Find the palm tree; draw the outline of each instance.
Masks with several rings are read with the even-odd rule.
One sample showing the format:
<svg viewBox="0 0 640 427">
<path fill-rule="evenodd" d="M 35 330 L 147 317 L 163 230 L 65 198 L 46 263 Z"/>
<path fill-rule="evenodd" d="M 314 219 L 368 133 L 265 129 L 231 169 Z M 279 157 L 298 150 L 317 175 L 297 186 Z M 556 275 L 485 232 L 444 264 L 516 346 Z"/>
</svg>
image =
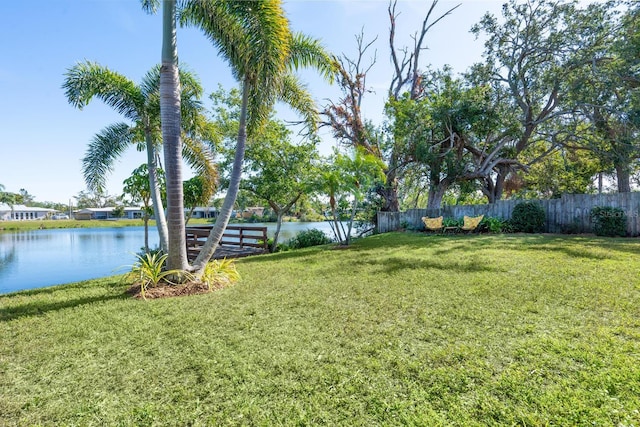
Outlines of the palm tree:
<svg viewBox="0 0 640 427">
<path fill-rule="evenodd" d="M 192 271 L 199 276 L 216 249 L 229 220 L 239 189 L 247 137 L 265 123 L 277 100 L 283 101 L 302 114 L 312 130 L 317 122 L 317 110 L 311 97 L 291 72 L 299 67 L 314 66 L 328 79 L 333 75 L 334 69 L 332 60 L 317 41 L 300 34 L 292 34 L 282 8 L 280 0 L 259 0 L 248 2 L 227 0 L 212 2 L 190 1 L 182 12 L 182 22 L 200 27 L 229 63 L 235 76 L 242 85 L 242 96 L 237 143 L 229 185 L 222 208 L 208 239 L 192 267 Z"/>
<path fill-rule="evenodd" d="M 168 248 L 168 235 L 157 172 L 159 165 L 158 147 L 160 139 L 159 95 L 160 67 L 155 67 L 143 77 L 141 85 L 137 85 L 125 77 L 102 66 L 88 61 L 76 65 L 67 71 L 63 87 L 68 100 L 74 106 L 81 109 L 95 97 L 100 99 L 120 113 L 134 124 L 122 122 L 107 126 L 92 139 L 83 161 L 83 172 L 87 186 L 92 190 L 100 190 L 104 188 L 107 174 L 112 171 L 115 160 L 122 155 L 127 147 L 135 143 L 139 150 L 146 149 L 150 188 L 160 241 L 160 248 L 166 252 Z M 185 148 L 185 156 L 195 169 L 205 176 L 216 177 L 208 149 L 202 147 L 200 137 L 205 136 L 199 129 L 204 128 L 199 99 L 203 92 L 200 83 L 191 73 L 184 71 L 179 74 L 184 83 L 184 94 L 183 113 L 187 123 L 191 124 L 192 144 Z"/>
<path fill-rule="evenodd" d="M 166 261 L 168 269 L 186 271 L 188 267 L 184 218 L 184 212 L 181 153 L 182 149 L 181 128 L 181 102 L 177 47 L 177 34 L 176 27 L 177 5 L 175 0 L 163 0 L 162 37 L 160 84 L 160 97 L 161 125 L 164 151 L 167 192 L 168 256 Z M 156 13 L 161 0 L 141 0 L 143 9 L 150 13 Z"/>
</svg>

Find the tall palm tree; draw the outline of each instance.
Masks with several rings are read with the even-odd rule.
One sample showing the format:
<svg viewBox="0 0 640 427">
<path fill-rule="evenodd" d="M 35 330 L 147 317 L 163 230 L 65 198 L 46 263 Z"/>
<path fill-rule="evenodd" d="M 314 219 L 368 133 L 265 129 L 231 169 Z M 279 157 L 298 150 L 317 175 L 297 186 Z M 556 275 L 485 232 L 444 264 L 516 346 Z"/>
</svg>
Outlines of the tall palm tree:
<svg viewBox="0 0 640 427">
<path fill-rule="evenodd" d="M 146 149 L 152 201 L 155 212 L 161 250 L 168 251 L 168 231 L 158 181 L 160 130 L 159 84 L 160 80 L 160 67 L 155 67 L 144 76 L 139 86 L 127 78 L 100 65 L 87 61 L 76 65 L 67 71 L 63 87 L 68 100 L 74 106 L 81 109 L 95 97 L 102 100 L 129 120 L 132 124 L 121 122 L 107 126 L 92 139 L 83 161 L 83 172 L 87 186 L 92 190 L 104 189 L 107 174 L 112 171 L 115 160 L 132 144 L 136 144 L 139 150 Z M 184 157 L 203 175 L 211 178 L 216 177 L 208 150 L 202 147 L 201 137 L 208 137 L 199 132 L 203 122 L 200 117 L 202 108 L 199 99 L 203 91 L 199 82 L 191 73 L 184 71 L 179 74 L 184 83 L 184 99 L 182 115 L 191 126 L 192 144 L 185 148 Z"/>
<path fill-rule="evenodd" d="M 239 189 L 247 135 L 252 133 L 265 123 L 277 100 L 285 101 L 294 109 L 302 113 L 309 125 L 314 129 L 317 122 L 317 111 L 310 96 L 291 72 L 299 67 L 314 66 L 329 79 L 333 74 L 334 69 L 332 60 L 317 41 L 303 35 L 290 33 L 289 23 L 284 14 L 280 0 L 258 0 L 250 2 L 223 0 L 214 2 L 190 1 L 182 11 L 181 19 L 184 23 L 200 27 L 231 66 L 233 74 L 242 86 L 242 96 L 238 135 L 232 171 L 226 196 L 222 208 L 208 239 L 191 269 L 198 277 L 215 251 L 229 220 Z"/>
<path fill-rule="evenodd" d="M 160 100 L 161 119 L 165 164 L 167 192 L 167 208 L 168 236 L 167 269 L 172 270 L 187 270 L 189 266 L 187 256 L 185 235 L 181 153 L 182 149 L 181 128 L 181 103 L 178 61 L 176 21 L 177 13 L 177 2 L 173 0 L 162 0 L 162 22 L 163 28 L 162 32 Z M 161 0 L 141 0 L 143 9 L 150 13 L 156 13 Z"/>
</svg>

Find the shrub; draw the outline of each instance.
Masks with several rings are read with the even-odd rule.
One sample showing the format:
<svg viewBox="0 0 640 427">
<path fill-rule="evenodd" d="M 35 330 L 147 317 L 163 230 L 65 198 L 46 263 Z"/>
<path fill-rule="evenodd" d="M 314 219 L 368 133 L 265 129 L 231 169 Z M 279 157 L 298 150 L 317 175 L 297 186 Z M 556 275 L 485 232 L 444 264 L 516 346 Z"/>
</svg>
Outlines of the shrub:
<svg viewBox="0 0 640 427">
<path fill-rule="evenodd" d="M 144 248 L 146 247 L 141 247 L 139 252 L 135 253 L 136 257 L 140 258 L 141 257 L 145 257 L 146 255 L 147 254 L 159 256 L 163 254 L 164 253 L 161 248 L 157 247 L 146 249 Z"/>
<path fill-rule="evenodd" d="M 272 238 L 268 238 L 267 243 L 267 244 L 270 249 L 272 253 L 283 252 L 287 251 L 291 249 L 287 243 L 283 243 L 280 240 L 275 248 L 273 247 L 274 239 Z M 259 245 L 264 243 L 263 239 L 258 241 Z"/>
<path fill-rule="evenodd" d="M 593 224 L 594 233 L 599 236 L 626 236 L 627 218 L 623 209 L 611 207 L 594 207 L 590 213 L 591 220 Z"/>
<path fill-rule="evenodd" d="M 162 282 L 170 284 L 177 284 L 172 281 L 174 277 L 179 279 L 179 281 L 188 280 L 192 280 L 193 276 L 190 273 L 179 270 L 165 270 L 165 262 L 169 255 L 159 252 L 154 253 L 147 253 L 143 255 L 136 255 L 137 260 L 132 267 L 131 272 L 132 277 L 139 283 L 141 296 L 145 299 L 145 292 L 147 288 L 157 286 Z"/>
<path fill-rule="evenodd" d="M 505 233 L 513 233 L 514 231 L 515 230 L 511 220 L 509 219 L 504 219 L 502 225 L 502 232 Z"/>
<path fill-rule="evenodd" d="M 507 225 L 507 221 L 506 221 L 501 218 L 493 217 L 489 217 L 485 216 L 479 225 L 480 231 L 487 231 L 491 233 L 499 233 L 506 232 Z"/>
<path fill-rule="evenodd" d="M 460 227 L 464 224 L 462 219 L 448 218 L 444 218 L 443 221 L 443 227 Z"/>
<path fill-rule="evenodd" d="M 304 230 L 299 233 L 289 241 L 289 246 L 294 249 L 299 249 L 314 246 L 327 244 L 333 241 L 320 230 L 316 229 L 310 229 L 308 230 Z"/>
<path fill-rule="evenodd" d="M 234 259 L 226 259 L 219 260 L 214 260 L 207 263 L 204 270 L 202 281 L 207 284 L 210 291 L 212 290 L 214 285 L 216 286 L 225 287 L 229 286 L 241 279 L 240 275 L 236 268 Z"/>
<path fill-rule="evenodd" d="M 545 212 L 541 205 L 533 201 L 529 201 L 527 202 L 522 202 L 516 205 L 512 213 L 511 224 L 515 231 L 529 233 L 538 233 L 544 231 L 545 217 Z"/>
</svg>

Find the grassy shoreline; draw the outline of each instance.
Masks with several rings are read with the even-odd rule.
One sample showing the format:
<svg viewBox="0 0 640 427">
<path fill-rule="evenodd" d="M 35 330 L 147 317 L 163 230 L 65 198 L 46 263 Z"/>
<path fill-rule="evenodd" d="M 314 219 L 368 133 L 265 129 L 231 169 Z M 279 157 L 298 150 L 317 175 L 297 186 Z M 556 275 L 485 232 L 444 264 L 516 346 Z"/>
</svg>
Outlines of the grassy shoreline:
<svg viewBox="0 0 640 427">
<path fill-rule="evenodd" d="M 136 226 L 144 226 L 143 220 L 138 219 L 132 220 L 128 219 L 108 220 L 77 220 L 73 219 L 65 220 L 51 220 L 8 221 L 0 221 L 0 233 L 4 231 L 26 231 L 44 229 L 84 228 L 114 228 Z M 200 219 L 192 218 L 187 225 L 193 225 L 212 224 L 211 219 Z M 229 224 L 242 224 L 251 225 L 251 222 L 240 220 L 232 220 Z M 155 220 L 150 220 L 149 227 L 155 227 Z M 289 218 L 286 222 L 298 222 Z"/>
<path fill-rule="evenodd" d="M 361 240 L 348 249 L 317 248 L 243 259 L 237 263 L 244 280 L 234 287 L 204 295 L 144 302 L 128 298 L 121 276 L 0 296 L 0 424 L 15 425 L 440 425 L 638 425 L 640 419 L 640 242 L 636 239 L 553 236 L 430 236 L 414 233 L 390 233 Z"/>
<path fill-rule="evenodd" d="M 40 220 L 18 221 L 0 221 L 0 232 L 5 231 L 26 231 L 44 229 L 86 228 L 115 228 L 137 226 L 144 226 L 143 220 L 138 219 L 132 220 L 128 219 L 108 220 L 78 220 L 71 219 L 67 220 Z M 205 219 L 191 219 L 188 224 L 210 224 L 209 220 Z M 151 220 L 148 225 L 155 228 L 155 221 Z"/>
</svg>

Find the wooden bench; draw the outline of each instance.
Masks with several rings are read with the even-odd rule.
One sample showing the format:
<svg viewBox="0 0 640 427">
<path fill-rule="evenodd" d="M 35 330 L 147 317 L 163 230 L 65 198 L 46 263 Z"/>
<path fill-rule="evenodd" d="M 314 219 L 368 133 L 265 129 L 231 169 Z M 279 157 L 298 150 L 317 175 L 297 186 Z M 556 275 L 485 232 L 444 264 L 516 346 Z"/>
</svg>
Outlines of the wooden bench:
<svg viewBox="0 0 640 427">
<path fill-rule="evenodd" d="M 237 226 L 231 225 L 227 226 L 212 259 L 235 258 L 266 253 L 269 251 L 267 237 L 267 227 L 249 226 Z M 189 260 L 194 260 L 199 254 L 210 233 L 213 226 L 205 225 L 201 226 L 196 226 L 186 227 L 186 240 L 187 252 Z"/>
</svg>

